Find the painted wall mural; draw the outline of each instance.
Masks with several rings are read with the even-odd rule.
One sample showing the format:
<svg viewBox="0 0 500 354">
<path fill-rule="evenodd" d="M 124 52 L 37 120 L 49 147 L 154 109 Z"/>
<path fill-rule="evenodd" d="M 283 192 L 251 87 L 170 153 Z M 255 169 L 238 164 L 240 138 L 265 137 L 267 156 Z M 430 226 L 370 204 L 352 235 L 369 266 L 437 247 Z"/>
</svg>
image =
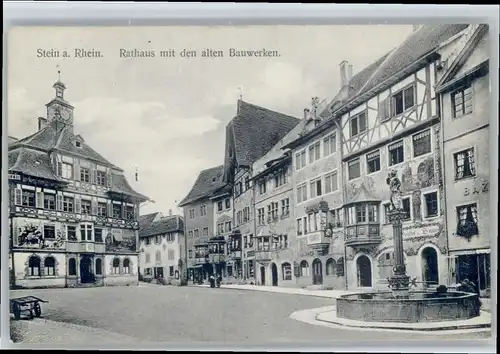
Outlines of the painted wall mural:
<svg viewBox="0 0 500 354">
<path fill-rule="evenodd" d="M 137 236 L 135 230 L 121 229 L 112 229 L 111 232 L 108 232 L 105 239 L 106 247 L 107 252 L 137 252 Z"/>
<path fill-rule="evenodd" d="M 46 225 L 46 232 L 45 236 L 42 228 L 45 226 L 28 223 L 18 229 L 17 242 L 18 247 L 28 248 L 51 249 L 59 249 L 64 248 L 65 242 L 65 238 L 60 228 L 53 226 Z"/>
</svg>

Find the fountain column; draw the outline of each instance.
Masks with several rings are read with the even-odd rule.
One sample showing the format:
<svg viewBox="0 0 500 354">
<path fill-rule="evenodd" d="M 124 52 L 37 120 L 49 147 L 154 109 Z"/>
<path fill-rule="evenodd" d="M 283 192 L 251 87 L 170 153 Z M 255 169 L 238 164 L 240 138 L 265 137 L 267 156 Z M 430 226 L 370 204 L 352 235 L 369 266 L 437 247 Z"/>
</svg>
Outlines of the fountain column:
<svg viewBox="0 0 500 354">
<path fill-rule="evenodd" d="M 389 280 L 389 285 L 393 293 L 394 297 L 404 297 L 408 295 L 410 281 L 410 277 L 406 273 L 406 268 L 404 258 L 404 253 L 402 231 L 402 221 L 405 216 L 404 210 L 398 208 L 394 208 L 389 215 L 393 228 L 394 252 L 394 260 L 393 275 Z"/>
</svg>

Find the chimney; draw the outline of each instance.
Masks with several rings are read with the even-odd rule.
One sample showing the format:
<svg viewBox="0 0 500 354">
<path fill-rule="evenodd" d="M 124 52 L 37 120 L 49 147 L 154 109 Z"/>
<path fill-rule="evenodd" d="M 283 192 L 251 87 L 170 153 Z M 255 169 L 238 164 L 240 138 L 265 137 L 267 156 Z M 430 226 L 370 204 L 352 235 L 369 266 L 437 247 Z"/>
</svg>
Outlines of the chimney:
<svg viewBox="0 0 500 354">
<path fill-rule="evenodd" d="M 349 84 L 352 79 L 353 75 L 353 65 L 348 65 L 347 72 L 347 84 Z"/>
<path fill-rule="evenodd" d="M 172 216 L 172 209 L 169 209 L 169 216 Z"/>
<path fill-rule="evenodd" d="M 307 108 L 305 108 L 304 111 L 304 120 L 308 120 L 310 116 L 310 110 Z"/>
<path fill-rule="evenodd" d="M 43 129 L 47 124 L 47 119 L 43 117 L 39 117 L 38 120 L 38 129 L 39 131 Z"/>
<path fill-rule="evenodd" d="M 339 66 L 340 66 L 340 73 L 341 87 L 345 87 L 348 83 L 348 62 L 344 60 L 344 61 L 341 62 Z"/>
</svg>

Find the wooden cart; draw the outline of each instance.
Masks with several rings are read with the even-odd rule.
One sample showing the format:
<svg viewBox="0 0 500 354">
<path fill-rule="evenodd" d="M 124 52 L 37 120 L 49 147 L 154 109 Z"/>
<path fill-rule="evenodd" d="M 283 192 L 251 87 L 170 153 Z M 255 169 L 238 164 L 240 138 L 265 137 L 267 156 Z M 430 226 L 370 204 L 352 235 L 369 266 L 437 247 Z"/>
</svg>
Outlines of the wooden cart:
<svg viewBox="0 0 500 354">
<path fill-rule="evenodd" d="M 41 316 L 41 307 L 40 303 L 45 303 L 49 302 L 37 297 L 31 296 L 22 297 L 13 299 L 10 299 L 10 313 L 14 314 L 14 318 L 17 320 L 21 319 L 21 315 L 27 312 L 30 319 Z"/>
</svg>

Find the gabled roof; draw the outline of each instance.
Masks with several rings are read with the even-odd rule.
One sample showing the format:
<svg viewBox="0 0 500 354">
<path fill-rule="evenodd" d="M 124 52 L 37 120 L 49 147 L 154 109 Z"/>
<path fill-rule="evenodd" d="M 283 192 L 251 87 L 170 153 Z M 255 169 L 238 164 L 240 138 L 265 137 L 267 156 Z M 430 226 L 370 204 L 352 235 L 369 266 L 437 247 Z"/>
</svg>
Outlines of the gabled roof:
<svg viewBox="0 0 500 354">
<path fill-rule="evenodd" d="M 29 176 L 62 182 L 62 181 L 53 171 L 49 155 L 45 152 L 24 147 L 19 148 L 10 152 L 8 156 L 9 160 L 9 171 L 22 173 Z"/>
<path fill-rule="evenodd" d="M 170 216 L 164 217 L 156 221 L 151 222 L 140 227 L 139 234 L 140 238 L 151 236 L 164 234 L 176 232 L 183 232 L 184 228 L 183 218 L 179 215 Z"/>
<path fill-rule="evenodd" d="M 335 105 L 337 106 L 332 110 L 336 111 L 362 95 L 369 95 L 372 90 L 379 92 L 385 89 L 384 83 L 395 76 L 400 73 L 406 68 L 435 51 L 441 43 L 445 41 L 467 28 L 469 24 L 442 24 L 438 25 L 424 25 L 410 35 L 405 41 L 354 76 L 349 83 L 351 87 L 347 98 L 338 104 L 338 94 L 329 106 Z M 329 114 L 325 111 L 320 115 L 324 116 Z"/>
<path fill-rule="evenodd" d="M 260 158 L 267 152 L 292 129 L 300 122 L 300 119 L 261 107 L 239 100 L 238 103 L 238 113 L 228 125 L 228 129 L 232 132 L 234 139 L 235 159 L 237 166 L 249 166 L 254 162 Z"/>
<path fill-rule="evenodd" d="M 204 198 L 208 198 L 213 192 L 225 185 L 223 181 L 223 176 L 224 168 L 221 164 L 220 166 L 215 167 L 201 171 L 193 186 L 187 196 L 179 203 L 179 207 L 182 207 L 186 205 L 196 201 Z"/>
<path fill-rule="evenodd" d="M 156 217 L 160 215 L 161 217 L 161 213 L 160 212 L 156 212 L 154 213 L 153 213 L 142 215 L 139 216 L 139 224 L 140 228 L 144 226 L 153 222 Z"/>
<path fill-rule="evenodd" d="M 129 195 L 145 201 L 150 199 L 149 198 L 137 192 L 132 188 L 123 174 L 119 173 L 112 172 L 111 175 L 112 182 L 109 191 L 113 193 Z"/>
</svg>

